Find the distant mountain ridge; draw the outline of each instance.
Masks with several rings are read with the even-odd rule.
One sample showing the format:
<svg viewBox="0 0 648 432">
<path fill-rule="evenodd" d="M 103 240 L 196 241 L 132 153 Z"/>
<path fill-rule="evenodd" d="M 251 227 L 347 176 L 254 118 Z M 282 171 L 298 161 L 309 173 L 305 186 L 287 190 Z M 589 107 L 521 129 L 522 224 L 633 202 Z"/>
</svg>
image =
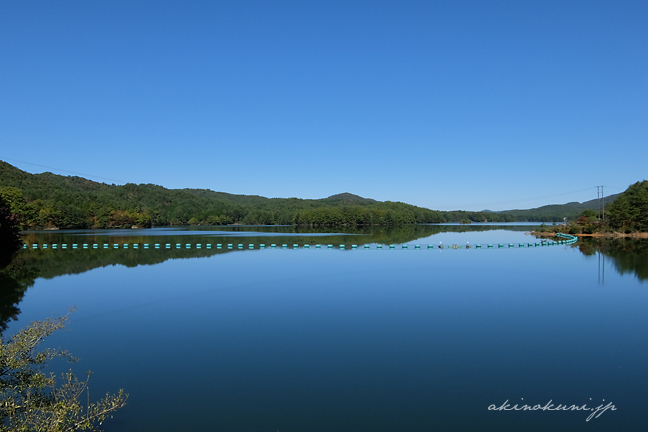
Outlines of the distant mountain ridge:
<svg viewBox="0 0 648 432">
<path fill-rule="evenodd" d="M 577 218 L 579 214 L 585 210 L 590 210 L 599 211 L 599 199 L 593 199 L 582 203 L 576 202 L 572 202 L 564 204 L 552 204 L 530 209 L 518 209 L 501 211 L 497 213 L 513 215 L 517 220 L 540 221 L 561 221 L 565 218 L 569 219 L 573 219 Z M 614 201 L 620 194 L 612 194 L 603 198 L 602 202 L 604 206 Z"/>
</svg>

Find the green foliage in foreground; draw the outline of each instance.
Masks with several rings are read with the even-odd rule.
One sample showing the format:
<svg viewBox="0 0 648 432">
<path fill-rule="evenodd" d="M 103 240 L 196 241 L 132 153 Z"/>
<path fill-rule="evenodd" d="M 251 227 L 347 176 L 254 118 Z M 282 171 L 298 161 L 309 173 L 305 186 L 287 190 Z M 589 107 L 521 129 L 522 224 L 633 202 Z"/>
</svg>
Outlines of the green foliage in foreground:
<svg viewBox="0 0 648 432">
<path fill-rule="evenodd" d="M 89 373 L 87 379 L 80 381 L 71 371 L 58 378 L 52 374 L 47 375 L 42 370 L 51 359 L 60 358 L 70 361 L 76 361 L 67 351 L 48 349 L 38 351 L 39 346 L 47 336 L 64 327 L 68 315 L 59 318 L 33 322 L 8 340 L 0 336 L 0 431 L 41 432 L 57 432 L 87 430 L 96 430 L 99 425 L 116 410 L 125 405 L 127 397 L 121 389 L 117 395 L 108 394 L 97 403 L 81 402 L 87 397 Z"/>
</svg>

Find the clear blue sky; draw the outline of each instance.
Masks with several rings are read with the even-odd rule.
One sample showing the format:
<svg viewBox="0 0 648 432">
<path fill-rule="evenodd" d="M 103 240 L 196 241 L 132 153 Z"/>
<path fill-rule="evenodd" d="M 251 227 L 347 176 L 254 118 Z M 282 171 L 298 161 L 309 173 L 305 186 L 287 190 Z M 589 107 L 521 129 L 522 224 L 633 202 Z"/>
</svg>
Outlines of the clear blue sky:
<svg viewBox="0 0 648 432">
<path fill-rule="evenodd" d="M 623 191 L 630 184 L 648 177 L 648 1 L 173 1 L 25 1 L 0 2 L 0 158 L 29 172 L 80 173 L 89 178 L 110 183 L 155 183 L 171 188 L 207 188 L 218 191 L 274 197 L 320 198 L 346 191 L 380 200 L 402 201 L 435 209 L 499 210 L 596 199 L 596 185 L 606 185 L 605 194 Z"/>
</svg>

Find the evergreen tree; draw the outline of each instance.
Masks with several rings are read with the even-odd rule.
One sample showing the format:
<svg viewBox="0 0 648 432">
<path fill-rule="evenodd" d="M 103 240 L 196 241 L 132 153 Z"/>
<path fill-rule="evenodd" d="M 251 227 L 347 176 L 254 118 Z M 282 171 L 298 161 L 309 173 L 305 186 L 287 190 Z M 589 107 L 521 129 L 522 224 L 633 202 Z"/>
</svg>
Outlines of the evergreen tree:
<svg viewBox="0 0 648 432">
<path fill-rule="evenodd" d="M 615 229 L 620 229 L 626 231 L 635 231 L 648 232 L 648 180 L 633 184 L 624 192 L 611 204 L 606 209 L 606 214 L 608 218 L 610 226 Z"/>
</svg>

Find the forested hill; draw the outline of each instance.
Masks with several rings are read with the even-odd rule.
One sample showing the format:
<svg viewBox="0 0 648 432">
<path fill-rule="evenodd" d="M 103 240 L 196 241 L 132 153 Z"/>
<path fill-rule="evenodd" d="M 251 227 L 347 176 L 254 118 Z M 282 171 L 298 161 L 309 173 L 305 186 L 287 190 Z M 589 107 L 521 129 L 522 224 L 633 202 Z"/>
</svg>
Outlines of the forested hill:
<svg viewBox="0 0 648 432">
<path fill-rule="evenodd" d="M 151 184 L 141 184 L 109 185 L 74 176 L 61 176 L 50 173 L 32 174 L 23 171 L 5 162 L 0 161 L 0 193 L 10 205 L 12 212 L 18 215 L 23 228 L 121 228 L 197 224 L 215 225 L 236 223 L 253 224 L 343 225 L 393 225 L 411 223 L 434 223 L 447 221 L 443 213 L 399 202 L 381 202 L 346 193 L 331 196 L 323 199 L 273 198 L 245 195 L 236 195 L 204 189 L 190 189 L 174 190 Z"/>
<path fill-rule="evenodd" d="M 204 189 L 168 189 L 154 184 L 140 184 L 110 185 L 75 176 L 63 176 L 50 173 L 34 174 L 28 173 L 0 160 L 0 194 L 11 206 L 11 211 L 19 216 L 23 229 L 58 228 L 121 228 L 178 225 L 217 225 L 222 224 L 334 226 L 347 225 L 397 225 L 411 223 L 475 222 L 552 221 L 562 221 L 563 217 L 574 218 L 586 208 L 597 209 L 597 201 L 549 206 L 528 210 L 514 210 L 502 212 L 435 211 L 400 202 L 382 202 L 348 193 L 343 193 L 320 199 L 270 198 L 254 195 L 238 195 Z"/>
<path fill-rule="evenodd" d="M 509 210 L 498 212 L 500 214 L 505 214 L 513 216 L 515 220 L 524 221 L 532 221 L 547 222 L 558 221 L 562 222 L 565 217 L 569 220 L 577 219 L 580 214 L 585 210 L 590 210 L 599 211 L 599 203 L 597 199 L 593 199 L 582 203 L 574 202 L 563 204 L 558 204 L 548 205 L 536 208 L 526 209 Z M 615 194 L 604 197 L 602 201 L 604 205 L 612 203 L 621 194 Z"/>
</svg>

